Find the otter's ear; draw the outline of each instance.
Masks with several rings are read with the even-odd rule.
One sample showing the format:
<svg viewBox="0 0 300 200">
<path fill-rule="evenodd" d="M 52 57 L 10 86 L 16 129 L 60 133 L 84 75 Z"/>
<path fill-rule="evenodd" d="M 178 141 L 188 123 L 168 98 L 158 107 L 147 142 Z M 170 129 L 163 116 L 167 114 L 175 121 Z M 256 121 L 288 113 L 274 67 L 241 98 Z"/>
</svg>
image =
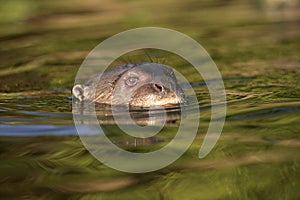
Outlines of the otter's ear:
<svg viewBox="0 0 300 200">
<path fill-rule="evenodd" d="M 72 92 L 73 96 L 79 100 L 79 101 L 83 101 L 84 99 L 85 94 L 84 93 L 84 86 L 80 85 L 82 84 L 78 84 L 74 86 L 72 90 Z"/>
</svg>

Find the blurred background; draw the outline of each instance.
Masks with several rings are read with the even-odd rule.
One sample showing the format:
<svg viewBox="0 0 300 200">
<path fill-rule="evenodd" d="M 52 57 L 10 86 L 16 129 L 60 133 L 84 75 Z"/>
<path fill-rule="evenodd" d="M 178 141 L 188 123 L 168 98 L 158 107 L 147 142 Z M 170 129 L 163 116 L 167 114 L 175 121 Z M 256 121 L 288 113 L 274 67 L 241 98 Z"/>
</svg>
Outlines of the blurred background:
<svg viewBox="0 0 300 200">
<path fill-rule="evenodd" d="M 0 170 L 0 197 L 6 199 L 210 199 L 300 199 L 300 158 L 299 154 L 300 146 L 300 86 L 299 82 L 300 68 L 300 25 L 300 0 L 189 0 L 185 1 L 173 0 L 160 1 L 114 0 L 51 0 L 0 0 Z M 126 174 L 108 168 L 95 159 L 85 150 L 76 134 L 72 119 L 70 98 L 75 76 L 80 65 L 89 52 L 97 45 L 110 36 L 129 29 L 147 26 L 170 28 L 188 35 L 201 44 L 213 58 L 223 76 L 227 94 L 228 106 L 228 114 L 223 133 L 215 148 L 207 158 L 199 161 L 197 157 L 199 148 L 209 122 L 210 109 L 201 111 L 202 125 L 196 140 L 184 156 L 170 166 L 156 172 L 141 174 Z M 209 97 L 205 88 L 196 85 L 195 89 L 201 109 L 209 104 Z"/>
</svg>

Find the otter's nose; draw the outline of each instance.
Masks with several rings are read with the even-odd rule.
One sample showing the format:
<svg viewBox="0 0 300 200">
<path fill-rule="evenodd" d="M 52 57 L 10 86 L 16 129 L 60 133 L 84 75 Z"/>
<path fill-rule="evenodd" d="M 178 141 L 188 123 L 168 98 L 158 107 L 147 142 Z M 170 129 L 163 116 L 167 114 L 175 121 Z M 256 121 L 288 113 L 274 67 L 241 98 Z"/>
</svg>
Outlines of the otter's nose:
<svg viewBox="0 0 300 200">
<path fill-rule="evenodd" d="M 164 87 L 162 85 L 158 84 L 154 83 L 156 84 L 153 84 L 153 88 L 158 92 L 162 94 L 164 93 Z"/>
</svg>

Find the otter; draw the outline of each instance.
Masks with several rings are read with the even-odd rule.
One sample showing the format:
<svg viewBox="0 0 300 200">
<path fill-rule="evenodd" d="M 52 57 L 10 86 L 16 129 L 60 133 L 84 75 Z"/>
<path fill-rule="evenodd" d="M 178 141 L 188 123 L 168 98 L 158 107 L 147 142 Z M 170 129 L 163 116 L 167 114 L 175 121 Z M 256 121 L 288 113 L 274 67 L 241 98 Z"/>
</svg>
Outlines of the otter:
<svg viewBox="0 0 300 200">
<path fill-rule="evenodd" d="M 128 64 L 124 64 L 109 68 L 102 73 L 89 80 L 84 84 L 78 84 L 73 87 L 72 92 L 74 97 L 80 102 L 89 101 L 102 104 L 115 105 L 127 105 L 139 107 L 164 106 L 167 105 L 180 104 L 184 102 L 184 93 L 182 89 L 178 84 L 174 71 L 168 66 L 162 64 L 150 62 L 143 62 L 145 63 Z"/>
</svg>

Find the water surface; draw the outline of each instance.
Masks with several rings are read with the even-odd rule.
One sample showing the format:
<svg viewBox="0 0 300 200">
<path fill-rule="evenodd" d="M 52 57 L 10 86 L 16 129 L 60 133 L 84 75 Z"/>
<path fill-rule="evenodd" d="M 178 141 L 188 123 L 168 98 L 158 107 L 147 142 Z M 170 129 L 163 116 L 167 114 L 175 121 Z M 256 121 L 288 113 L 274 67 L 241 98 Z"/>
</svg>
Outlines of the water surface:
<svg viewBox="0 0 300 200">
<path fill-rule="evenodd" d="M 5 2 L 0 9 L 0 113 L 0 195 L 5 199 L 133 199 L 216 199 L 299 199 L 300 171 L 300 131 L 299 36 L 299 22 L 298 5 L 292 5 L 292 1 L 276 5 L 270 1 L 259 0 L 252 3 L 245 1 L 125 1 L 100 2 L 92 0 L 84 1 L 44 1 L 38 2 L 14 0 Z M 200 126 L 195 140 L 186 153 L 178 160 L 169 166 L 155 172 L 140 174 L 123 173 L 107 167 L 92 157 L 82 144 L 75 129 L 72 112 L 71 90 L 77 70 L 88 52 L 107 37 L 130 28 L 144 26 L 162 26 L 180 31 L 190 36 L 202 44 L 215 61 L 223 77 L 227 96 L 227 116 L 223 133 L 213 150 L 206 158 L 199 160 L 198 153 L 210 120 L 210 100 L 206 84 L 214 84 L 214 80 L 204 83 L 186 61 L 164 51 L 143 50 L 134 52 L 117 60 L 114 64 L 125 62 L 155 61 L 167 64 L 179 71 L 190 81 L 197 96 L 200 109 Z M 116 145 L 133 152 L 149 152 L 163 147 L 174 137 L 180 121 L 174 108 L 169 122 L 156 137 L 145 139 L 132 138 L 122 135 L 109 116 L 99 118 L 104 126 L 106 133 Z M 141 123 L 147 122 L 147 112 L 137 112 L 136 119 Z"/>
</svg>

